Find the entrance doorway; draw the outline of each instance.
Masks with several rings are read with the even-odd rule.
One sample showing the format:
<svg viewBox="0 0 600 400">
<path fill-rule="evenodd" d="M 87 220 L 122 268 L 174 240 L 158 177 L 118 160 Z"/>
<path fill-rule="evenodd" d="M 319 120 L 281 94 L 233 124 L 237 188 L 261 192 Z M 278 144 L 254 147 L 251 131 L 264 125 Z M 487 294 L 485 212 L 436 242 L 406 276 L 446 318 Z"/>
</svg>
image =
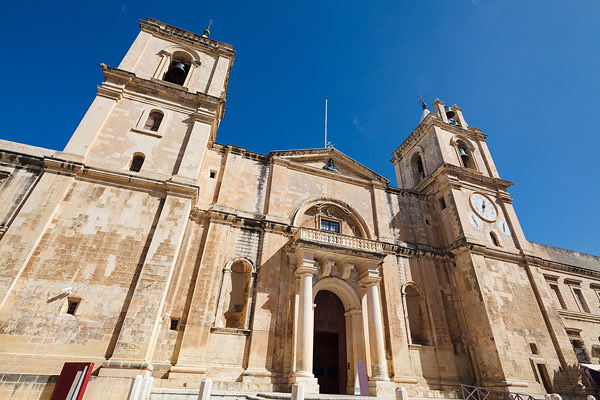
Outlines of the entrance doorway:
<svg viewBox="0 0 600 400">
<path fill-rule="evenodd" d="M 324 290 L 317 292 L 315 300 L 316 307 L 314 313 L 314 328 L 313 372 L 318 381 L 321 393 L 334 394 L 346 394 L 347 389 L 348 369 L 347 363 L 344 306 L 338 297 L 334 293 Z"/>
</svg>

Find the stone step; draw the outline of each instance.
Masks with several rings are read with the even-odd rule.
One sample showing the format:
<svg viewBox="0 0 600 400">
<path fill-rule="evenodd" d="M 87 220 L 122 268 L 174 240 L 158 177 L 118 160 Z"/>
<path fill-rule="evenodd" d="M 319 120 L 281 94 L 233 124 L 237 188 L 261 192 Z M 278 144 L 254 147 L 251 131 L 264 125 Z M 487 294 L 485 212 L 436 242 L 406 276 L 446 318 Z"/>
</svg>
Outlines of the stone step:
<svg viewBox="0 0 600 400">
<path fill-rule="evenodd" d="M 214 390 L 211 393 L 211 400 L 291 400 L 291 393 L 273 392 L 254 392 Z M 199 389 L 156 388 L 151 390 L 150 400 L 197 400 Z M 390 398 L 378 398 L 367 396 L 356 396 L 344 394 L 322 394 L 310 393 L 305 395 L 305 400 L 375 400 L 395 400 Z M 409 400 L 457 400 L 446 398 L 427 398 L 409 397 Z"/>
</svg>

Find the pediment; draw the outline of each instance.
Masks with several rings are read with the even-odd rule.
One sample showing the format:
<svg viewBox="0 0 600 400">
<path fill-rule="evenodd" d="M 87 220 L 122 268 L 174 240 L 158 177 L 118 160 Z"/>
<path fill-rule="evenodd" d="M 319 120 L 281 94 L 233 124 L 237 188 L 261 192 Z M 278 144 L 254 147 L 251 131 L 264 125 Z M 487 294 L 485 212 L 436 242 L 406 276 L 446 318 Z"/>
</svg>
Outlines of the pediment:
<svg viewBox="0 0 600 400">
<path fill-rule="evenodd" d="M 325 171 L 342 176 L 352 178 L 371 181 L 376 181 L 388 185 L 390 181 L 338 150 L 333 148 L 323 148 L 319 149 L 288 150 L 284 151 L 272 151 L 269 155 L 274 158 L 282 159 L 294 165 L 321 171 Z"/>
</svg>

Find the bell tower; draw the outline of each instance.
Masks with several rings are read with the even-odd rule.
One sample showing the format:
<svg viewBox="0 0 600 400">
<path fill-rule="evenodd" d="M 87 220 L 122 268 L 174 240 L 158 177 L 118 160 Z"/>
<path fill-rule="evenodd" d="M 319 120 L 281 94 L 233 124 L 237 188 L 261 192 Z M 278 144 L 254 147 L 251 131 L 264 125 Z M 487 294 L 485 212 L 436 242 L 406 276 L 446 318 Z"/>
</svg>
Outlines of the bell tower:
<svg viewBox="0 0 600 400">
<path fill-rule="evenodd" d="M 414 190 L 428 195 L 439 217 L 439 227 L 442 231 L 446 247 L 464 238 L 488 246 L 509 248 L 517 251 L 528 246 L 512 206 L 512 199 L 506 190 L 513 184 L 500 177 L 486 143 L 487 136 L 477 128 L 470 127 L 463 116 L 462 109 L 456 105 L 449 107 L 437 98 L 430 113 L 425 104 L 420 124 L 393 154 L 393 162 L 399 187 Z"/>
<path fill-rule="evenodd" d="M 552 300 L 544 284 L 544 273 L 536 267 L 531 245 L 524 235 L 507 190 L 513 183 L 500 177 L 486 143 L 487 135 L 467 124 L 460 107 L 454 105 L 449 107 L 437 98 L 430 113 L 425 104 L 420 124 L 392 154 L 399 187 L 420 193 L 427 199 L 429 209 L 433 211 L 433 227 L 439 233 L 440 243 L 433 243 L 448 258 L 452 273 L 452 285 L 465 319 L 461 334 L 469 351 L 478 386 L 514 391 L 535 392 L 543 391 L 534 371 L 516 366 L 508 354 L 531 354 L 531 342 L 553 343 L 545 351 L 544 357 L 551 369 L 560 370 L 572 361 L 565 332 L 556 321 L 560 321 L 558 314 L 551 308 Z M 522 332 L 537 332 L 529 337 Z"/>
<path fill-rule="evenodd" d="M 229 75 L 235 54 L 232 46 L 210 39 L 208 29 L 200 36 L 149 18 L 140 22 L 140 32 L 118 67 L 101 64 L 105 80 L 98 88 L 98 94 L 65 148 L 64 153 L 72 160 L 103 169 L 142 175 L 152 178 L 161 179 L 169 178 L 191 183 L 197 179 L 207 144 L 215 140 L 219 123 L 224 115 Z"/>
</svg>

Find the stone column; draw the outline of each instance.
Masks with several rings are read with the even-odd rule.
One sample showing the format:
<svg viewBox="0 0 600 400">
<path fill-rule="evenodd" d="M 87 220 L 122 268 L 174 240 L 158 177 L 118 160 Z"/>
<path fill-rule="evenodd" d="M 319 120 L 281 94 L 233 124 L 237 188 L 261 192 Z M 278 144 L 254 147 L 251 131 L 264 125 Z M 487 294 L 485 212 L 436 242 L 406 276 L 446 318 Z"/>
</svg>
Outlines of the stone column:
<svg viewBox="0 0 600 400">
<path fill-rule="evenodd" d="M 373 279 L 365 283 L 367 294 L 367 300 L 369 327 L 369 331 L 370 345 L 372 380 L 381 381 L 389 381 L 387 369 L 387 361 L 385 357 L 385 350 L 383 328 L 383 322 L 380 307 L 378 281 Z"/>
<path fill-rule="evenodd" d="M 313 274 L 309 271 L 303 270 L 306 268 L 298 268 L 302 271 L 296 273 L 300 280 L 299 306 L 298 317 L 297 347 L 296 360 L 296 375 L 301 376 L 312 377 L 313 347 L 313 332 L 314 316 L 312 302 L 312 278 Z"/>
<path fill-rule="evenodd" d="M 298 264 L 296 268 L 296 277 L 299 281 L 298 288 L 298 298 L 297 317 L 295 323 L 296 350 L 295 359 L 296 367 L 292 379 L 292 383 L 301 383 L 307 393 L 318 393 L 318 383 L 312 372 L 313 354 L 313 333 L 314 318 L 312 284 L 313 275 L 317 273 L 317 263 L 314 259 L 314 254 L 310 253 L 301 252 L 298 258 Z"/>
<path fill-rule="evenodd" d="M 360 275 L 360 284 L 366 288 L 369 343 L 371 362 L 371 381 L 389 381 L 387 366 L 387 361 L 385 355 L 385 347 L 383 329 L 383 321 L 380 307 L 379 290 L 378 284 L 381 278 L 380 278 L 377 264 L 370 262 L 362 268 Z"/>
<path fill-rule="evenodd" d="M 231 291 L 231 266 L 229 263 L 223 270 L 222 284 L 219 298 L 217 308 L 214 327 L 224 327 L 223 318 L 223 314 L 225 309 L 229 307 L 229 299 L 228 297 Z"/>
</svg>

